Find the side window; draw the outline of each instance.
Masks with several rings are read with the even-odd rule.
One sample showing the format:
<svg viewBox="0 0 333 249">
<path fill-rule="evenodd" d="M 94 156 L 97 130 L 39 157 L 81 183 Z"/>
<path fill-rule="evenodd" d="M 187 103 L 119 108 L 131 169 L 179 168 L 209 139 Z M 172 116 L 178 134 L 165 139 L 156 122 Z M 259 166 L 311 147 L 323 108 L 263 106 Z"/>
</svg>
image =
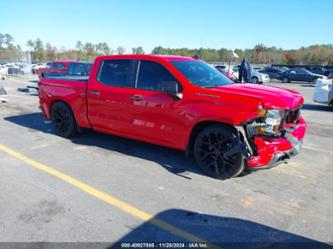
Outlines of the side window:
<svg viewBox="0 0 333 249">
<path fill-rule="evenodd" d="M 176 81 L 175 79 L 168 70 L 161 65 L 155 62 L 147 61 L 141 61 L 140 65 L 140 69 L 137 84 L 137 88 L 139 89 L 154 90 L 158 91 L 160 83 L 164 81 Z"/>
<path fill-rule="evenodd" d="M 60 70 L 64 70 L 65 69 L 65 65 L 61 63 L 58 64 L 58 69 Z"/>
<path fill-rule="evenodd" d="M 74 75 L 74 64 L 69 64 L 68 75 Z"/>
<path fill-rule="evenodd" d="M 85 67 L 85 65 L 80 63 L 81 64 L 75 64 L 74 69 L 74 75 L 79 76 L 83 76 L 87 75 Z"/>
<path fill-rule="evenodd" d="M 51 68 L 53 69 L 57 69 L 58 67 L 58 63 L 52 63 Z"/>
<path fill-rule="evenodd" d="M 130 79 L 130 72 L 131 60 L 105 60 L 107 61 L 103 61 L 99 72 L 98 79 L 100 82 L 106 85 L 116 86 L 123 87 L 133 87 L 133 84 L 131 84 Z"/>
</svg>

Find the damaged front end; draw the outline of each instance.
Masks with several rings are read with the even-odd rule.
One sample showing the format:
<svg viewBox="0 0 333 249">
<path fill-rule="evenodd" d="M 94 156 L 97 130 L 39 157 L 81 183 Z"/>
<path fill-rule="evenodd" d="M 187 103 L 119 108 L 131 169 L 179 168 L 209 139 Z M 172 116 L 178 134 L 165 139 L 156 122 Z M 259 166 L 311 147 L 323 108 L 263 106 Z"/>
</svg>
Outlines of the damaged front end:
<svg viewBox="0 0 333 249">
<path fill-rule="evenodd" d="M 242 137 L 247 148 L 247 155 L 246 160 L 248 168 L 270 168 L 287 159 L 299 153 L 307 126 L 300 114 L 300 106 L 292 110 L 270 109 L 259 108 L 259 117 L 255 119 L 248 121 L 237 127 L 238 130 Z"/>
</svg>

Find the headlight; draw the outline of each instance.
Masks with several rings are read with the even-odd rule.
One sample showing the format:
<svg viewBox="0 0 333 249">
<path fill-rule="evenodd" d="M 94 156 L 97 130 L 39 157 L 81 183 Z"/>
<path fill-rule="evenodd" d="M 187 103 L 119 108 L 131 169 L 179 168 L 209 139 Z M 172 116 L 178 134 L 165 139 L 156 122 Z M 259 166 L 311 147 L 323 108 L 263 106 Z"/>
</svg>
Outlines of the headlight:
<svg viewBox="0 0 333 249">
<path fill-rule="evenodd" d="M 265 122 L 267 125 L 271 125 L 275 126 L 276 125 L 280 125 L 284 114 L 284 111 L 282 110 L 268 110 L 266 115 Z"/>
<path fill-rule="evenodd" d="M 251 124 L 247 127 L 249 135 L 252 136 L 259 134 L 276 135 L 278 135 L 281 128 L 282 119 L 284 118 L 284 110 L 269 109 L 265 109 L 260 106 L 258 113 L 262 120 L 258 122 L 258 121 L 255 122 Z"/>
</svg>

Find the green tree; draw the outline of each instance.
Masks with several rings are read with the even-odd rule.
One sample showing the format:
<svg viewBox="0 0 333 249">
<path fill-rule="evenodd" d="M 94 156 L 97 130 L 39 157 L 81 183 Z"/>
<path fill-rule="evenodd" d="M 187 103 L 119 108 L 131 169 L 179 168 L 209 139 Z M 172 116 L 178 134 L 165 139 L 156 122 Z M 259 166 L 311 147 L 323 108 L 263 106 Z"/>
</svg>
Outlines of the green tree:
<svg viewBox="0 0 333 249">
<path fill-rule="evenodd" d="M 39 61 L 43 61 L 45 58 L 45 53 L 43 43 L 41 39 L 39 38 L 37 38 L 34 43 L 34 50 L 33 54 L 35 59 Z"/>
<path fill-rule="evenodd" d="M 117 48 L 117 53 L 120 55 L 125 54 L 126 50 L 124 47 L 120 46 Z"/>
<path fill-rule="evenodd" d="M 5 41 L 5 37 L 1 32 L 0 34 L 0 49 L 1 49 Z"/>
<path fill-rule="evenodd" d="M 80 53 L 83 49 L 83 43 L 81 41 L 77 41 L 76 44 L 76 48 Z"/>
<path fill-rule="evenodd" d="M 136 48 L 132 48 L 132 54 L 145 54 L 145 53 L 142 47 L 140 46 Z"/>
<path fill-rule="evenodd" d="M 14 38 L 9 34 L 4 34 L 4 43 L 6 44 L 7 48 L 9 48 L 13 46 Z"/>
</svg>

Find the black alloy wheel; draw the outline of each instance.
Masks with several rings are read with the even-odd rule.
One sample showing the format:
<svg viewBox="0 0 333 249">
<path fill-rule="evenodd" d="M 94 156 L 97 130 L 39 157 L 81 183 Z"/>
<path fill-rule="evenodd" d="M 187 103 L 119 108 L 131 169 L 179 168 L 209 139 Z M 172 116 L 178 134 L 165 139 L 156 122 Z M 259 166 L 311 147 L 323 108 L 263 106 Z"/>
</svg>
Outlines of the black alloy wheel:
<svg viewBox="0 0 333 249">
<path fill-rule="evenodd" d="M 66 138 L 75 136 L 77 133 L 77 125 L 73 114 L 72 111 L 68 105 L 62 102 L 56 102 L 52 107 L 51 115 L 52 123 L 56 133 L 58 135 Z"/>
<path fill-rule="evenodd" d="M 199 167 L 209 176 L 222 180 L 235 177 L 241 173 L 244 169 L 244 157 L 242 153 L 241 144 L 238 136 L 232 128 L 224 125 L 212 125 L 202 130 L 197 137 L 194 146 L 194 157 Z"/>
</svg>

